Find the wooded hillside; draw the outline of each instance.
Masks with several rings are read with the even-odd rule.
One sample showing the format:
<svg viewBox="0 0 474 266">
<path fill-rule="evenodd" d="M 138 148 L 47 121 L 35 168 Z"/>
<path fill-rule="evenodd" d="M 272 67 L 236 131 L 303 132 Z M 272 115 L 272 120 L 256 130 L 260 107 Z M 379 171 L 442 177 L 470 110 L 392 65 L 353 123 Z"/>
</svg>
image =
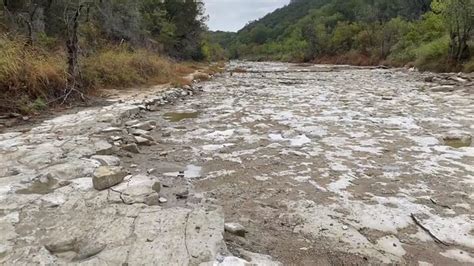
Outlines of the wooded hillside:
<svg viewBox="0 0 474 266">
<path fill-rule="evenodd" d="M 473 51 L 474 0 L 297 0 L 293 0 L 288 6 L 281 8 L 257 21 L 251 23 L 241 30 L 234 39 L 226 48 L 231 58 L 242 58 L 258 60 L 309 61 L 333 63 L 346 63 L 362 65 L 380 64 L 403 65 L 414 65 L 422 69 L 441 71 L 458 71 L 462 70 L 470 72 L 474 70 L 474 63 L 472 57 Z"/>
</svg>

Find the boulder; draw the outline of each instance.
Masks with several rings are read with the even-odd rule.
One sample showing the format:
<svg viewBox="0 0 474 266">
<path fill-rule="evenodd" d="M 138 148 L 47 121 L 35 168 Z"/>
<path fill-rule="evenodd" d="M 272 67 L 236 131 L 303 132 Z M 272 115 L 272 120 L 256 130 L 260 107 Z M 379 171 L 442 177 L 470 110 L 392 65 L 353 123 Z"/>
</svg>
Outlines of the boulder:
<svg viewBox="0 0 474 266">
<path fill-rule="evenodd" d="M 97 190 L 103 190 L 109 188 L 118 184 L 122 182 L 127 175 L 128 174 L 119 167 L 105 166 L 101 166 L 94 172 L 93 181 L 93 187 Z"/>
</svg>

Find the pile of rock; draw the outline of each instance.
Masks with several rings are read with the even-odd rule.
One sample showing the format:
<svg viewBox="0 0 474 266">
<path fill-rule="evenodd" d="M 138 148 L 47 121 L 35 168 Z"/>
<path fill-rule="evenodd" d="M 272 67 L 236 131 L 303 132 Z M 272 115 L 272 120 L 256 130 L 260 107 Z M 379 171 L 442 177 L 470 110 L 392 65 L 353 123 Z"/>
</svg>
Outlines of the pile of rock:
<svg viewBox="0 0 474 266">
<path fill-rule="evenodd" d="M 470 74 L 460 73 L 456 74 L 448 73 L 442 73 L 434 75 L 433 74 L 425 75 L 424 80 L 425 82 L 433 84 L 429 89 L 433 92 L 451 92 L 460 89 L 465 88 L 470 89 L 474 88 L 474 77 Z"/>
</svg>

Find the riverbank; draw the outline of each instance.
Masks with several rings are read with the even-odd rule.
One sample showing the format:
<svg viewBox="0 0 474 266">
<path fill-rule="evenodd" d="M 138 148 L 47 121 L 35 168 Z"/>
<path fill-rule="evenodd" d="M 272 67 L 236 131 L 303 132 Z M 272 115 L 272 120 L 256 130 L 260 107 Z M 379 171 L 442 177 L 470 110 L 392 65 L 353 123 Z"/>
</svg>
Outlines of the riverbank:
<svg viewBox="0 0 474 266">
<path fill-rule="evenodd" d="M 167 84 L 171 86 L 180 87 L 191 84 L 191 80 L 187 76 L 194 74 L 199 78 L 196 72 L 203 72 L 202 79 L 206 79 L 205 75 L 211 75 L 222 70 L 222 64 L 210 64 L 202 62 L 179 62 L 160 54 L 148 50 L 123 46 L 112 46 L 84 54 L 79 59 L 79 69 L 80 73 L 76 87 L 72 91 L 67 71 L 67 55 L 62 49 L 48 49 L 42 46 L 28 45 L 19 39 L 12 39 L 2 36 L 0 42 L 0 115 L 4 116 L 9 113 L 27 116 L 39 114 L 51 108 L 92 104 L 102 96 L 103 89 L 124 89 L 132 87 L 147 87 L 159 84 Z"/>
</svg>

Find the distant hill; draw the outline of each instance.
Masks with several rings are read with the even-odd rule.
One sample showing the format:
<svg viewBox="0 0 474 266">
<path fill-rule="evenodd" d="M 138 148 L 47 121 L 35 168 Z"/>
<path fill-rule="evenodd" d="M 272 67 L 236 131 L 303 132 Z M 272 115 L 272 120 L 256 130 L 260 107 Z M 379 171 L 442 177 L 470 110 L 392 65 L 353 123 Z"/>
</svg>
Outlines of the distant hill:
<svg viewBox="0 0 474 266">
<path fill-rule="evenodd" d="M 231 58 L 259 60 L 308 61 L 334 63 L 347 63 L 359 65 L 389 64 L 394 65 L 402 65 L 409 64 L 432 70 L 459 70 L 463 67 L 474 68 L 471 55 L 474 51 L 468 45 L 472 45 L 474 1 L 461 1 L 433 0 L 437 12 L 432 12 L 432 0 L 292 0 L 287 6 L 280 8 L 258 20 L 249 23 L 236 34 L 221 34 L 215 37 L 225 48 Z M 461 28 L 448 27 L 457 21 L 461 21 Z M 462 38 L 449 37 L 462 35 Z"/>
</svg>

